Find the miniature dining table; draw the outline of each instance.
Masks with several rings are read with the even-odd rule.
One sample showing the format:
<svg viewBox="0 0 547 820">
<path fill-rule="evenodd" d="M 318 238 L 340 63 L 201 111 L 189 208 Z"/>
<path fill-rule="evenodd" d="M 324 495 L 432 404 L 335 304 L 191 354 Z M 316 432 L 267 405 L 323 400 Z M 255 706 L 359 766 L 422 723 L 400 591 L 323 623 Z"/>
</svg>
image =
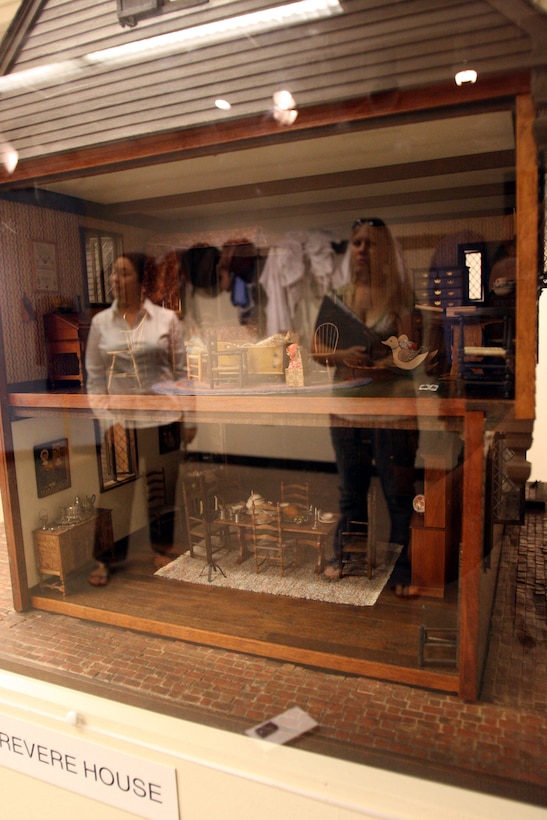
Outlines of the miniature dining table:
<svg viewBox="0 0 547 820">
<path fill-rule="evenodd" d="M 303 520 L 291 520 L 282 518 L 282 533 L 300 536 L 300 540 L 307 545 L 314 547 L 317 551 L 317 561 L 315 565 L 315 573 L 319 574 L 323 571 L 325 563 L 325 545 L 329 537 L 333 534 L 338 522 L 338 515 L 333 515 L 331 520 L 326 521 L 319 518 L 316 522 L 314 516 L 310 515 Z M 239 552 L 237 563 L 241 563 L 251 555 L 247 545 L 252 532 L 252 515 L 248 512 L 242 512 L 238 515 L 231 518 L 221 518 L 219 514 L 213 520 L 213 524 L 237 529 Z"/>
</svg>

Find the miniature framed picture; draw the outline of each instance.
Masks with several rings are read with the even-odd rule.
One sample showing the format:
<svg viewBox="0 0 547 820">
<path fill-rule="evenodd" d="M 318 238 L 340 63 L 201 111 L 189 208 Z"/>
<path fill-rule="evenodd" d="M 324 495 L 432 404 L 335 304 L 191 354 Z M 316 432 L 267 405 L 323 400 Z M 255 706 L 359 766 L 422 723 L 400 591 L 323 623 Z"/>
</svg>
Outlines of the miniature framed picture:
<svg viewBox="0 0 547 820">
<path fill-rule="evenodd" d="M 34 459 L 38 497 L 42 498 L 71 487 L 68 445 L 68 440 L 65 438 L 34 446 Z"/>
<path fill-rule="evenodd" d="M 160 426 L 158 429 L 159 443 L 159 453 L 164 454 L 176 451 L 180 449 L 181 441 L 181 437 L 180 422 L 174 422 L 167 425 Z"/>
<path fill-rule="evenodd" d="M 43 241 L 33 241 L 32 245 L 33 265 L 35 277 L 36 289 L 38 291 L 54 292 L 59 290 L 56 254 L 56 247 L 55 243 Z"/>
</svg>

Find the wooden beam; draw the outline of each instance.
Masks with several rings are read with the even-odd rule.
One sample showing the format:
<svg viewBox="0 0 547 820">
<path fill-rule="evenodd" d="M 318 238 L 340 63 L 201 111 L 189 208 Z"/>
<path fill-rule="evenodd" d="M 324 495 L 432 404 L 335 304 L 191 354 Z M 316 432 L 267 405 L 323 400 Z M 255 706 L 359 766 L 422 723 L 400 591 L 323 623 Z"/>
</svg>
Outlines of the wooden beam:
<svg viewBox="0 0 547 820">
<path fill-rule="evenodd" d="M 253 117 L 148 136 L 130 141 L 120 141 L 20 162 L 11 177 L 4 169 L 0 169 L 0 186 L 9 189 L 65 179 L 71 176 L 91 175 L 198 156 L 267 144 L 308 138 L 333 129 L 346 128 L 382 121 L 392 122 L 395 116 L 419 115 L 456 116 L 467 105 L 472 111 L 477 104 L 491 105 L 512 99 L 518 94 L 530 92 L 530 75 L 528 71 L 510 75 L 483 79 L 475 85 L 458 87 L 453 83 L 445 83 L 407 91 L 385 92 L 335 104 L 325 104 L 302 109 L 294 126 L 281 134 L 277 123 L 271 118 Z"/>
<path fill-rule="evenodd" d="M 404 180 L 409 180 L 492 169 L 513 169 L 515 162 L 514 151 L 497 151 L 487 153 L 475 154 L 369 168 L 261 182 L 258 193 L 256 183 L 207 189 L 158 197 L 114 203 L 108 206 L 109 214 L 113 216 L 127 215 L 141 209 L 158 211 L 223 202 L 234 202 L 281 195 L 337 189 Z M 500 184 L 490 184 L 447 189 L 427 189 L 409 194 L 413 201 L 419 196 L 425 199 L 448 200 L 458 197 L 499 195 L 505 193 Z M 401 192 L 388 197 L 401 202 Z"/>
<path fill-rule="evenodd" d="M 517 181 L 516 204 L 517 278 L 516 289 L 516 337 L 515 388 L 515 418 L 533 419 L 535 415 L 535 372 L 538 354 L 538 251 L 539 217 L 538 199 L 539 195 L 537 149 L 533 133 L 535 110 L 531 95 L 518 95 L 516 103 L 516 166 Z"/>
</svg>

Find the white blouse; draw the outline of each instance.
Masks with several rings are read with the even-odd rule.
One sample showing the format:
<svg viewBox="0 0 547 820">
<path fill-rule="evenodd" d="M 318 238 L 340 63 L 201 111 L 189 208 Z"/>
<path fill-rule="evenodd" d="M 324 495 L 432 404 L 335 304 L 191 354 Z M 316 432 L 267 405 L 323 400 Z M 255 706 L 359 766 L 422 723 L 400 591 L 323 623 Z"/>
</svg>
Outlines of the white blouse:
<svg viewBox="0 0 547 820">
<path fill-rule="evenodd" d="M 161 381 L 181 379 L 185 373 L 185 356 L 182 323 L 174 311 L 158 306 L 146 299 L 132 329 L 118 308 L 117 300 L 108 308 L 94 316 L 91 325 L 86 350 L 87 392 L 94 394 L 141 394 L 152 393 L 152 386 Z"/>
</svg>

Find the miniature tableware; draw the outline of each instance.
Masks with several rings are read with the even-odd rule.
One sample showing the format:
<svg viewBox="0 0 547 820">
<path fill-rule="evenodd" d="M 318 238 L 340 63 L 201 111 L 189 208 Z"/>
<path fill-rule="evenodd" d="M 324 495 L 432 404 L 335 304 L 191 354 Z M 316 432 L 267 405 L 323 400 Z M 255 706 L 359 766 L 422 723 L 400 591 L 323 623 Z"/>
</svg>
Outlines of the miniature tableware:
<svg viewBox="0 0 547 820">
<path fill-rule="evenodd" d="M 251 493 L 246 503 L 247 508 L 250 512 L 254 508 L 262 506 L 265 502 L 263 496 L 257 493 Z"/>
</svg>

